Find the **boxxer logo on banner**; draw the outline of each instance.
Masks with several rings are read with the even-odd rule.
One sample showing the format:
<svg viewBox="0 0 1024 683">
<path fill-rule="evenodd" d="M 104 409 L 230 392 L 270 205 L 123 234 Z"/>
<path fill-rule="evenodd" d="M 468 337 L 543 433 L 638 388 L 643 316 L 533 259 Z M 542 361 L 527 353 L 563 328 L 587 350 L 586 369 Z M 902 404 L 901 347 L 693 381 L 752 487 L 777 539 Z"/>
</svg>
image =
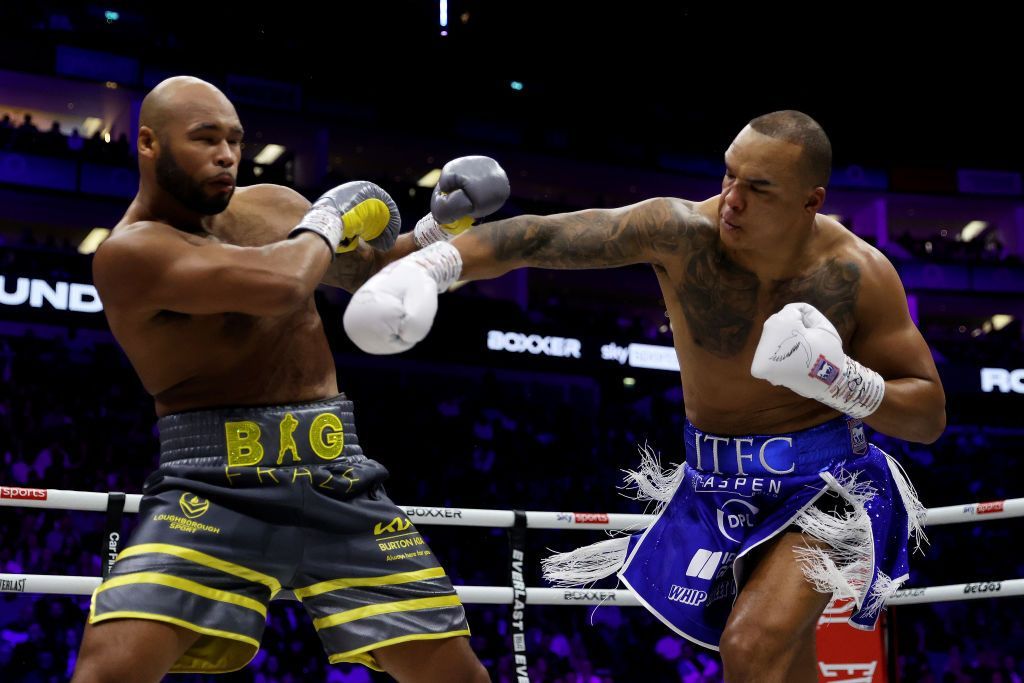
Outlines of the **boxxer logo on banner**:
<svg viewBox="0 0 1024 683">
<path fill-rule="evenodd" d="M 548 336 L 491 330 L 487 337 L 487 349 L 494 351 L 501 351 L 517 353 L 527 352 L 534 355 L 542 355 L 554 357 L 562 357 L 581 358 L 581 341 L 577 339 L 554 336 Z"/>
<path fill-rule="evenodd" d="M 601 602 L 610 601 L 614 602 L 616 598 L 615 592 L 611 590 L 565 590 L 562 598 L 566 601 L 597 601 Z"/>
</svg>

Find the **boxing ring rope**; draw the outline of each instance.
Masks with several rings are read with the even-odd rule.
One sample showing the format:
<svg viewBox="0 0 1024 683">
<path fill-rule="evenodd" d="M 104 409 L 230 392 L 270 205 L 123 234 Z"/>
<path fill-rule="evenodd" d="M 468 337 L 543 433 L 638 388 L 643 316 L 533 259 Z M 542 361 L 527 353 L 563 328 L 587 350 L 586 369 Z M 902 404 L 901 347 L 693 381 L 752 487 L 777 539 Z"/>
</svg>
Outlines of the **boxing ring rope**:
<svg viewBox="0 0 1024 683">
<path fill-rule="evenodd" d="M 108 507 L 109 494 L 56 489 L 42 489 L 0 486 L 0 507 L 20 507 L 105 512 Z M 619 513 L 591 513 L 536 511 L 526 511 L 527 528 L 537 529 L 620 530 L 632 529 L 654 521 L 654 515 Z M 498 528 L 511 528 L 514 524 L 514 510 L 507 510 L 413 506 L 399 505 L 414 523 L 419 524 Z M 1024 497 L 1004 500 L 953 505 L 928 509 L 925 524 L 931 526 L 1024 516 Z M 141 494 L 126 494 L 124 512 L 138 513 Z"/>
<path fill-rule="evenodd" d="M 889 606 L 1024 595 L 1024 579 L 1013 579 L 901 589 L 888 602 Z M 19 487 L 0 487 L 0 507 L 18 507 L 106 512 L 111 494 L 53 489 L 39 489 Z M 518 513 L 525 518 L 525 528 L 565 530 L 626 530 L 639 528 L 655 519 L 653 515 L 617 513 L 595 513 L 527 511 Z M 433 525 L 498 528 L 516 527 L 516 511 L 510 510 L 408 506 L 400 506 L 411 521 L 419 525 Z M 39 594 L 90 595 L 101 582 L 101 577 L 17 574 L 0 573 L 0 591 Z M 598 605 L 639 606 L 637 599 L 627 590 L 525 587 L 525 603 L 533 605 Z M 1024 497 L 1005 500 L 962 504 L 927 509 L 926 526 L 1024 517 Z M 478 586 L 455 586 L 461 600 L 468 604 L 514 604 L 516 588 L 511 587 Z M 124 512 L 138 512 L 141 494 L 125 495 Z M 278 599 L 295 599 L 289 591 L 280 591 Z"/>
<path fill-rule="evenodd" d="M 904 589 L 899 591 L 885 604 L 892 606 L 1024 595 L 1024 578 Z M 614 605 L 624 607 L 637 607 L 641 604 L 629 591 L 620 589 L 571 589 L 536 587 L 526 587 L 525 605 Z M 101 577 L 18 574 L 0 574 L 0 592 L 16 592 L 30 594 L 89 595 L 101 584 Z M 510 605 L 515 601 L 514 589 L 510 587 L 456 585 L 455 589 L 464 604 Z M 290 591 L 282 590 L 274 599 L 295 599 Z"/>
</svg>

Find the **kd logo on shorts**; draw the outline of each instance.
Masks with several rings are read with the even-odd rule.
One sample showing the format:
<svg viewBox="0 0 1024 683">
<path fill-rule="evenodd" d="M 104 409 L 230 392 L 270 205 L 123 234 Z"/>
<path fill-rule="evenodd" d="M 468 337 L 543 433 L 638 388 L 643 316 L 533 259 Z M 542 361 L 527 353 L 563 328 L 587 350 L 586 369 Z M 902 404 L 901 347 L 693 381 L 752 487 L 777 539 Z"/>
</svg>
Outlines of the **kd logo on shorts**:
<svg viewBox="0 0 1024 683">
<path fill-rule="evenodd" d="M 189 493 L 183 493 L 179 500 L 179 504 L 182 511 L 185 516 L 190 519 L 195 519 L 206 513 L 209 508 L 209 502 L 208 500 Z"/>
<path fill-rule="evenodd" d="M 375 536 L 385 533 L 391 533 L 402 532 L 410 528 L 412 524 L 410 520 L 399 517 L 395 517 L 388 523 L 379 522 L 375 525 L 374 532 Z"/>
</svg>

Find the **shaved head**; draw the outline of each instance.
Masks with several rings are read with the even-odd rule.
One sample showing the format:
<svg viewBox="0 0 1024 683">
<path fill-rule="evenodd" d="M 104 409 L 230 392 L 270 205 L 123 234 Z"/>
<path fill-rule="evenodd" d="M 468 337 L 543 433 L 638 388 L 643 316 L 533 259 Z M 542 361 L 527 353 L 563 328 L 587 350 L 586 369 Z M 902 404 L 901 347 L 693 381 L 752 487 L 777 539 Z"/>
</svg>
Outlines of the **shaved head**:
<svg viewBox="0 0 1024 683">
<path fill-rule="evenodd" d="M 164 131 L 170 122 L 187 116 L 197 109 L 226 107 L 237 118 L 234 108 L 224 93 L 210 83 L 191 76 L 176 76 L 164 80 L 152 89 L 143 100 L 140 113 L 140 126 L 147 126 L 159 135 Z"/>
</svg>

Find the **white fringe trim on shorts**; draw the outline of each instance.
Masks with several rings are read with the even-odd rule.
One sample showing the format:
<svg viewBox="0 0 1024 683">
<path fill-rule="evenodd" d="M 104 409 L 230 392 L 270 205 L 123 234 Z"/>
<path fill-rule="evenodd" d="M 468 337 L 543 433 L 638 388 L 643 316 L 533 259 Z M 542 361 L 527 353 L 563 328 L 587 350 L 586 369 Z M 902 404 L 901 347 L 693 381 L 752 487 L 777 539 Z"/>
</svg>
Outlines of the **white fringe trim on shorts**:
<svg viewBox="0 0 1024 683">
<path fill-rule="evenodd" d="M 832 594 L 832 601 L 850 597 L 869 616 L 875 615 L 899 587 L 906 577 L 893 578 L 880 571 L 869 594 L 875 564 L 873 534 L 865 504 L 878 493 L 872 483 L 857 481 L 861 473 L 842 471 L 838 478 L 826 473 L 822 475 L 829 487 L 824 495 L 840 496 L 849 504 L 838 511 L 827 512 L 811 504 L 792 521 L 810 536 L 824 543 L 826 547 L 806 546 L 795 550 L 807 580 L 820 592 Z M 629 536 L 620 536 L 567 552 L 554 554 L 541 561 L 543 576 L 550 583 L 559 587 L 588 586 L 617 572 L 625 562 L 629 540 Z M 657 453 L 648 446 L 639 447 L 641 461 L 638 470 L 625 470 L 624 489 L 636 491 L 631 498 L 653 504 L 655 517 L 663 512 L 685 477 L 685 464 L 663 469 Z M 916 550 L 927 540 L 923 528 L 926 511 L 902 467 L 891 456 L 885 455 L 895 484 L 909 517 L 908 537 L 913 538 Z"/>
<path fill-rule="evenodd" d="M 541 561 L 542 573 L 545 580 L 558 587 L 589 586 L 601 579 L 615 574 L 625 562 L 630 534 L 639 531 L 649 525 L 643 524 L 631 529 L 623 530 L 621 536 L 586 546 L 567 552 L 554 554 Z M 661 514 L 670 501 L 684 478 L 685 468 L 683 464 L 667 468 L 662 467 L 659 454 L 646 444 L 637 448 L 640 454 L 640 466 L 637 471 L 625 470 L 623 490 L 632 492 L 622 494 L 633 499 L 653 504 L 653 510 L 648 511 L 656 517 Z"/>
<path fill-rule="evenodd" d="M 818 592 L 831 593 L 833 602 L 845 598 L 853 598 L 858 610 L 863 610 L 868 617 L 875 616 L 907 577 L 891 577 L 880 571 L 875 579 L 874 541 L 870 521 L 865 504 L 878 494 L 872 483 L 858 481 L 861 472 L 842 471 L 838 478 L 826 473 L 821 474 L 829 485 L 825 495 L 840 496 L 849 504 L 841 509 L 829 512 L 811 504 L 792 521 L 811 537 L 824 543 L 826 547 L 806 546 L 794 549 L 805 576 Z M 886 454 L 887 462 L 895 484 L 909 517 L 908 537 L 914 538 L 916 550 L 926 538 L 923 529 L 925 509 L 899 464 Z"/>
</svg>

